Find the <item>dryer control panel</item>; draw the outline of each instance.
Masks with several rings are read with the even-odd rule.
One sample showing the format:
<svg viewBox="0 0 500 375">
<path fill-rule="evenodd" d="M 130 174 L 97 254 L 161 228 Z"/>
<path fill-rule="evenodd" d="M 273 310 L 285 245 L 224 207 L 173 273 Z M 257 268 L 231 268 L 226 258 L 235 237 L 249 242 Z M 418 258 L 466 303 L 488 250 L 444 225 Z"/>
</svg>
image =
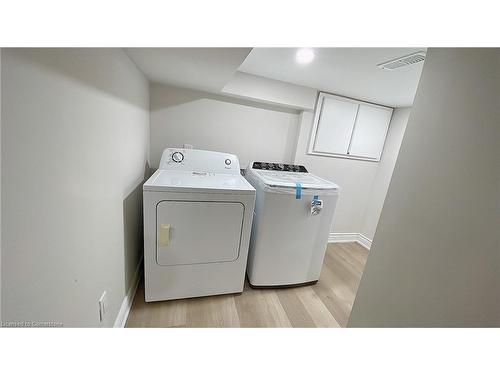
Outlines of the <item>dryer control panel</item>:
<svg viewBox="0 0 500 375">
<path fill-rule="evenodd" d="M 163 151 L 159 169 L 166 170 L 185 171 L 205 173 L 210 173 L 231 174 L 240 175 L 240 170 L 239 161 L 236 155 L 226 153 L 202 150 L 175 148 L 168 148 Z"/>
</svg>

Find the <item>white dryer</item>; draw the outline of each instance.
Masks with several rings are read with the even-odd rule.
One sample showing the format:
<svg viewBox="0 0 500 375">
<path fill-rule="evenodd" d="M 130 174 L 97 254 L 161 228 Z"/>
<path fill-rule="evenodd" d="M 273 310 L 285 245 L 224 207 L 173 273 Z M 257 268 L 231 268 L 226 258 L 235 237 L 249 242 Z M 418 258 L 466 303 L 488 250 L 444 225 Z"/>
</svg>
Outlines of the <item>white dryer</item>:
<svg viewBox="0 0 500 375">
<path fill-rule="evenodd" d="M 292 286 L 317 282 L 320 274 L 339 192 L 339 186 L 307 172 L 305 166 L 262 162 L 252 162 L 246 172 L 245 178 L 256 188 L 257 194 L 247 270 L 249 282 L 252 287 L 267 287 Z"/>
<path fill-rule="evenodd" d="M 147 181 L 143 187 L 144 209 L 144 242 L 145 302 L 242 292 L 243 288 L 255 198 L 255 190 L 241 174 L 238 158 L 234 155 L 224 153 L 189 149 L 169 149 L 163 152 L 159 168 Z"/>
</svg>

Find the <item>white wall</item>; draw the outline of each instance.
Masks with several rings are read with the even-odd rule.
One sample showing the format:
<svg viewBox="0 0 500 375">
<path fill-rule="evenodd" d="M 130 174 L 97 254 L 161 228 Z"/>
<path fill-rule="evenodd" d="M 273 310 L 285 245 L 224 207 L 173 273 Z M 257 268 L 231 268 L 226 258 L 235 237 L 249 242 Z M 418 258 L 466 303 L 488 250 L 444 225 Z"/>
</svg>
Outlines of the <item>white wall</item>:
<svg viewBox="0 0 500 375">
<path fill-rule="evenodd" d="M 296 143 L 298 127 L 298 113 L 293 110 L 265 105 L 228 97 L 157 84 L 150 84 L 151 108 L 151 167 L 157 168 L 163 150 L 168 147 L 181 147 L 184 143 L 191 144 L 196 148 L 233 153 L 239 157 L 241 166 L 246 167 L 251 160 L 261 160 L 281 162 L 292 162 Z"/>
<path fill-rule="evenodd" d="M 307 153 L 313 118 L 312 111 L 297 112 L 283 107 L 299 103 L 310 106 L 314 104 L 316 91 L 298 86 L 293 90 L 284 90 L 280 82 L 266 79 L 256 80 L 254 76 L 246 75 L 235 79 L 239 84 L 230 86 L 245 100 L 158 84 L 150 84 L 151 110 L 151 166 L 157 169 L 162 151 L 169 146 L 181 147 L 184 143 L 193 144 L 195 148 L 224 151 L 237 154 L 243 168 L 252 160 L 291 162 L 305 165 L 311 172 L 337 183 L 342 188 L 333 224 L 332 233 L 361 233 L 372 240 L 404 132 L 410 109 L 395 109 L 380 162 L 375 162 L 311 155 Z M 279 104 L 279 106 L 262 104 L 255 101 Z"/>
<path fill-rule="evenodd" d="M 3 272 L 2 315 L 3 321 L 44 321 L 61 322 L 66 326 L 98 326 L 98 300 L 105 289 L 108 296 L 108 314 L 102 326 L 112 326 L 131 282 L 142 253 L 142 186 L 148 164 L 149 124 L 148 83 L 128 57 L 120 49 L 3 49 L 2 54 L 2 226 Z"/>
<path fill-rule="evenodd" d="M 430 49 L 427 53 L 426 61 L 413 107 L 369 257 L 357 295 L 349 322 L 349 326 L 500 326 L 500 209 L 500 105 L 500 49 Z"/>
<path fill-rule="evenodd" d="M 1 106 L 2 98 L 1 100 L 2 94 L 1 96 L 2 91 L 1 76 L 2 76 L 1 71 L 2 71 L 1 67 L 2 55 L 2 50 L 0 47 L 0 214 L 1 212 L 1 135 L 2 131 L 1 112 L 2 114 Z M 1 243 L 2 245 L 1 234 L 1 213 L 0 216 L 0 323 L 2 320 L 2 285 L 1 281 L 3 276 L 2 275 L 2 263 L 1 261 L 2 257 L 2 253 L 1 249 L 2 249 Z"/>
<path fill-rule="evenodd" d="M 383 151 L 373 180 L 367 200 L 360 232 L 369 239 L 373 239 L 383 205 L 397 159 L 411 110 L 411 108 L 399 108 L 394 110 Z"/>
<path fill-rule="evenodd" d="M 332 181 L 339 185 L 341 189 L 331 232 L 337 233 L 358 233 L 362 232 L 367 204 L 378 206 L 382 204 L 385 195 L 378 193 L 372 194 L 373 185 L 378 173 L 380 178 L 376 186 L 377 191 L 382 190 L 379 185 L 388 185 L 390 178 L 390 163 L 385 161 L 383 168 L 388 171 L 379 174 L 378 169 L 382 162 L 377 162 L 312 155 L 307 154 L 313 120 L 313 113 L 305 111 L 301 114 L 300 131 L 294 160 L 296 164 L 304 164 L 310 172 Z M 402 136 L 401 128 L 404 124 L 406 110 L 396 109 L 389 128 L 389 134 L 387 138 L 382 157 L 389 151 L 390 159 L 396 156 Z M 369 221 L 370 225 L 377 225 L 373 220 L 377 214 L 372 214 L 370 209 L 371 218 Z M 376 201 L 369 202 L 370 198 Z"/>
<path fill-rule="evenodd" d="M 314 110 L 315 104 L 317 97 L 317 90 L 312 88 L 301 86 L 267 78 L 240 72 L 236 72 L 233 77 L 224 87 L 221 91 L 225 94 L 271 104 L 303 110 Z"/>
</svg>

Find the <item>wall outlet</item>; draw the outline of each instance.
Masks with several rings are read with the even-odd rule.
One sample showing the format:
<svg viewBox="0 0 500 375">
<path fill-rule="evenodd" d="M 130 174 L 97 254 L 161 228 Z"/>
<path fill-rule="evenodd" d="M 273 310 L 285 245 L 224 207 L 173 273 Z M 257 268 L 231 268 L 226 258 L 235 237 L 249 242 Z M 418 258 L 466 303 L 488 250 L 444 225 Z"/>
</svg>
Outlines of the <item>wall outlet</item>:
<svg viewBox="0 0 500 375">
<path fill-rule="evenodd" d="M 105 290 L 99 300 L 99 321 L 102 322 L 106 313 L 107 309 L 107 295 Z"/>
</svg>

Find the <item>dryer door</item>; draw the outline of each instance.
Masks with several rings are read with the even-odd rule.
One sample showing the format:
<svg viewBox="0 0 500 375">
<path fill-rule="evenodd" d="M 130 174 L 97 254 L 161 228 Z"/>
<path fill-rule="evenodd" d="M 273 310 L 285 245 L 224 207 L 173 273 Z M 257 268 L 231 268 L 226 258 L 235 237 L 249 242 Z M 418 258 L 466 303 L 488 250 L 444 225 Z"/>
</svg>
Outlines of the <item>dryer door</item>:
<svg viewBox="0 0 500 375">
<path fill-rule="evenodd" d="M 241 202 L 161 201 L 157 206 L 157 263 L 164 266 L 227 262 L 235 261 L 239 255 L 240 244 L 244 211 L 244 206 Z"/>
</svg>

